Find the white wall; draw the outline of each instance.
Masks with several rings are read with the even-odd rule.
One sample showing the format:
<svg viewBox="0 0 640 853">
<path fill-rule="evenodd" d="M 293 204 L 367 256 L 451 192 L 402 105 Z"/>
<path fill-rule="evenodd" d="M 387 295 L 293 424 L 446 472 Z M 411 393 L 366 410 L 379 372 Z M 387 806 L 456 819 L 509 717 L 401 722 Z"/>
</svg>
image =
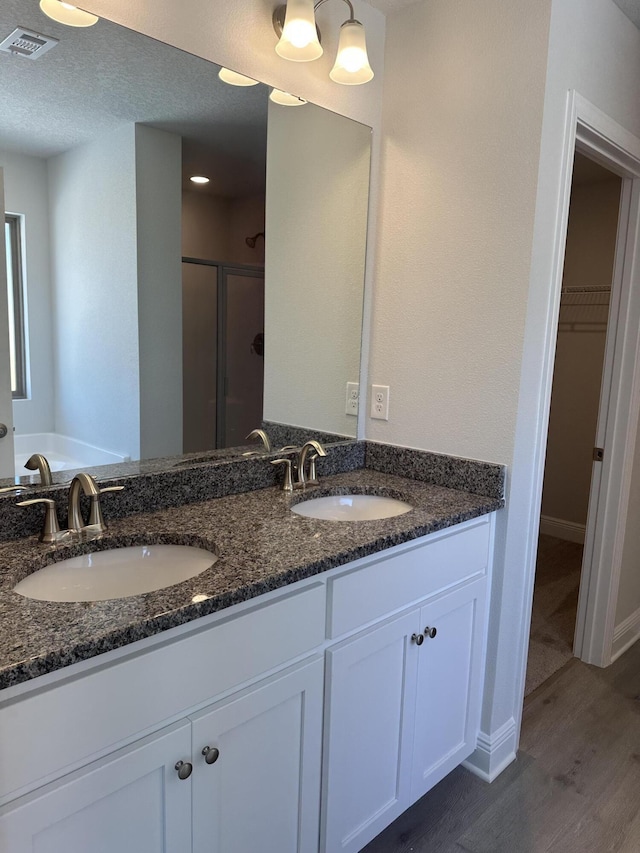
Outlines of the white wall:
<svg viewBox="0 0 640 853">
<path fill-rule="evenodd" d="M 182 292 L 181 225 L 182 141 L 179 136 L 141 125 L 135 125 L 135 138 L 138 331 L 140 391 L 140 453 L 142 458 L 156 458 L 182 453 Z"/>
<path fill-rule="evenodd" d="M 618 629 L 628 619 L 633 617 L 634 627 L 636 631 L 640 615 L 640 465 L 640 432 L 636 442 L 633 464 L 626 529 L 621 564 L 621 571 L 615 619 L 615 625 Z"/>
<path fill-rule="evenodd" d="M 544 85 L 548 2 L 490 0 L 479 7 L 474 1 L 431 0 L 411 6 L 388 19 L 383 126 L 384 143 L 370 381 L 390 385 L 390 422 L 370 421 L 367 426 L 368 438 L 508 464 L 512 450 L 519 378 L 519 359 L 525 315 Z"/>
<path fill-rule="evenodd" d="M 367 128 L 309 104 L 294 109 L 270 103 L 268 123 L 266 217 L 264 419 L 271 421 L 355 436 L 357 419 L 345 414 L 346 382 L 358 380 L 362 318 L 368 180 L 370 159 L 370 133 Z"/>
<path fill-rule="evenodd" d="M 25 249 L 28 337 L 30 357 L 28 369 L 30 378 L 29 399 L 13 401 L 14 429 L 20 434 L 52 431 L 54 423 L 53 400 L 53 368 L 50 277 L 47 165 L 45 160 L 0 150 L 0 165 L 4 170 L 6 211 L 23 215 Z"/>
<path fill-rule="evenodd" d="M 137 281 L 135 151 L 135 128 L 131 123 L 96 141 L 73 149 L 49 160 L 49 186 L 55 365 L 55 430 L 60 433 L 138 459 L 140 447 Z"/>
<path fill-rule="evenodd" d="M 182 254 L 187 257 L 225 262 L 260 266 L 264 265 L 264 240 L 259 237 L 253 250 L 246 245 L 245 238 L 264 231 L 265 203 L 264 195 L 230 199 L 196 191 L 183 191 L 182 224 Z"/>
<path fill-rule="evenodd" d="M 225 199 L 206 193 L 200 193 L 196 191 L 184 191 L 182 195 L 182 254 L 186 257 L 217 261 L 225 259 L 228 250 L 230 225 L 228 203 Z"/>
<path fill-rule="evenodd" d="M 231 203 L 229 229 L 229 256 L 234 263 L 263 266 L 265 257 L 265 240 L 260 236 L 256 241 L 256 246 L 252 249 L 246 243 L 246 237 L 254 237 L 257 233 L 265 231 L 265 195 L 260 195 L 234 199 Z"/>
</svg>

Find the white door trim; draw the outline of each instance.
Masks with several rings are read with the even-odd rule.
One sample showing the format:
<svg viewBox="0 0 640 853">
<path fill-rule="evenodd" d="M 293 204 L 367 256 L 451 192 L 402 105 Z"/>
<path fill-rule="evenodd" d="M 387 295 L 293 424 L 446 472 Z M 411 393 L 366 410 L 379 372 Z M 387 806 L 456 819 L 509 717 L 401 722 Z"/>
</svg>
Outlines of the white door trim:
<svg viewBox="0 0 640 853">
<path fill-rule="evenodd" d="M 605 447 L 604 461 L 593 465 L 593 470 L 575 639 L 574 653 L 585 662 L 601 666 L 611 663 L 616 611 L 633 462 L 640 411 L 640 300 L 632 285 L 640 222 L 640 141 L 576 93 L 571 91 L 568 114 L 571 126 L 566 136 L 568 144 L 573 136 L 575 149 L 595 160 L 623 178 L 619 215 L 608 331 L 596 441 L 597 446 Z M 553 285 L 561 288 L 561 280 Z"/>
<path fill-rule="evenodd" d="M 521 723 L 534 583 L 551 389 L 552 384 L 573 163 L 579 121 L 584 142 L 594 144 L 596 140 L 609 147 L 608 167 L 627 178 L 640 174 L 640 140 L 570 89 L 567 94 L 561 134 L 552 129 L 556 117 L 549 118 L 548 130 L 543 128 L 528 304 L 523 352 L 521 382 L 513 460 L 509 481 L 508 516 L 499 530 L 495 541 L 504 548 L 504 585 L 493 596 L 503 595 L 500 625 L 505 640 L 500 646 L 501 660 L 510 676 L 514 691 L 507 696 L 507 682 L 499 684 L 487 679 L 483 730 L 493 732 L 511 715 L 516 720 L 516 736 L 513 742 L 514 759 Z M 511 670 L 503 657 L 508 647 L 514 659 Z M 629 267 L 629 279 L 635 274 Z M 617 168 L 610 166 L 613 158 Z"/>
<path fill-rule="evenodd" d="M 555 207 L 551 283 L 547 294 L 544 317 L 538 316 L 538 333 L 544 341 L 544 356 L 536 399 L 531 401 L 531 414 L 535 411 L 535 440 L 528 454 L 532 473 L 529 509 L 523 519 L 525 527 L 525 594 L 523 599 L 520 684 L 523 692 L 536 558 L 548 423 L 572 180 L 574 152 L 578 149 L 623 178 L 611 312 L 617 316 L 617 335 L 608 340 L 604 382 L 610 384 L 611 392 L 606 406 L 601 405 L 598 429 L 599 440 L 606 441 L 605 461 L 597 467 L 592 492 L 598 493 L 597 507 L 588 521 L 585 552 L 593 555 L 591 560 L 585 560 L 586 575 L 581 587 L 577 651 L 584 661 L 604 666 L 611 662 L 615 616 L 625 522 L 640 404 L 640 295 L 630 286 L 635 275 L 634 262 L 639 249 L 640 209 L 640 140 L 573 90 L 567 96 L 558 190 Z"/>
</svg>

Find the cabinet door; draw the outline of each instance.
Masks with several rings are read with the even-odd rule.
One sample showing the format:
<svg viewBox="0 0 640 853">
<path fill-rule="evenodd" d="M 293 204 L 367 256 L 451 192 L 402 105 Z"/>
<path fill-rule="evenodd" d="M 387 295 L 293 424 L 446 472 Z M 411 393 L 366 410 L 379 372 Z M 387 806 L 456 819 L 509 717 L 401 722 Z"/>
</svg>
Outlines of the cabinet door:
<svg viewBox="0 0 640 853">
<path fill-rule="evenodd" d="M 325 738 L 324 805 L 321 849 L 327 853 L 358 851 L 409 806 L 412 732 L 418 654 L 421 649 L 410 640 L 419 625 L 419 610 L 413 611 L 336 646 L 327 652 L 327 683 L 331 685 L 326 707 L 327 731 Z"/>
<path fill-rule="evenodd" d="M 194 783 L 193 787 L 194 853 L 229 853 L 233 851 L 273 851 L 279 853 L 318 853 L 322 721 L 323 665 L 319 657 L 310 663 L 288 670 L 213 706 L 193 718 Z M 208 747 L 207 757 L 216 759 L 208 765 L 202 750 Z"/>
<path fill-rule="evenodd" d="M 484 610 L 486 581 L 482 580 L 444 596 L 424 606 L 420 614 L 420 630 L 435 629 L 435 637 L 426 636 L 418 654 L 418 677 L 411 801 L 415 801 L 474 751 L 478 734 L 481 692 L 481 674 L 483 650 Z"/>
<path fill-rule="evenodd" d="M 182 722 L 163 730 L 40 789 L 16 801 L 0 811 L 0 852 L 7 853 L 121 853 L 128 850 L 137 853 L 185 853 L 191 849 L 191 779 L 180 780 L 175 769 L 176 761 L 189 761 L 191 744 L 189 722 Z"/>
</svg>

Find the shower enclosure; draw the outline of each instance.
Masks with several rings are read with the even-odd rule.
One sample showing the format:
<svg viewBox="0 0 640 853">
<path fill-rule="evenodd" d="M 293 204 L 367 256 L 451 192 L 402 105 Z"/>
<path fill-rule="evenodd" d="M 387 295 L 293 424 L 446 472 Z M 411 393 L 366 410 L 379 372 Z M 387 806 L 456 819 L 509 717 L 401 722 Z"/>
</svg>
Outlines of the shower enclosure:
<svg viewBox="0 0 640 853">
<path fill-rule="evenodd" d="M 183 453 L 241 445 L 249 431 L 261 423 L 263 407 L 264 341 L 264 268 L 190 258 L 183 259 Z"/>
</svg>

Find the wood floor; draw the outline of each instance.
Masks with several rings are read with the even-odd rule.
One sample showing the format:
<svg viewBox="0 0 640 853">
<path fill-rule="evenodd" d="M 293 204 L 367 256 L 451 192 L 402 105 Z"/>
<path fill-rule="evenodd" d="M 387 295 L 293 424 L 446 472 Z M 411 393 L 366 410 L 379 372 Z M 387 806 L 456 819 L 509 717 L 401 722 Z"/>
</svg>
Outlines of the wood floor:
<svg viewBox="0 0 640 853">
<path fill-rule="evenodd" d="M 529 696 L 525 703 L 521 748 L 517 760 L 490 785 L 459 767 L 365 848 L 366 853 L 572 853 L 640 853 L 640 642 L 609 668 L 600 670 L 573 659 Z"/>
</svg>

